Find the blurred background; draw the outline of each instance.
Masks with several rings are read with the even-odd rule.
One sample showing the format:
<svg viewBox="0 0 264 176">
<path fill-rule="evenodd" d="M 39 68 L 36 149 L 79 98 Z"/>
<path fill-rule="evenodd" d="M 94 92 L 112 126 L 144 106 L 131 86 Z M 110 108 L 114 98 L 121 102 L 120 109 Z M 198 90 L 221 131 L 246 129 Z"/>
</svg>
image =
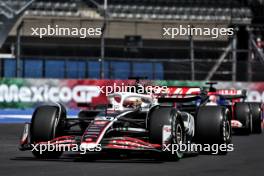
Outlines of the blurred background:
<svg viewBox="0 0 264 176">
<path fill-rule="evenodd" d="M 4 78 L 40 78 L 103 79 L 126 79 L 130 76 L 146 76 L 152 80 L 203 80 L 242 81 L 264 81 L 264 56 L 263 52 L 264 44 L 264 0 L 107 0 L 55 0 L 51 1 L 45 0 L 1 0 L 0 8 L 0 76 Z M 233 37 L 224 36 L 214 39 L 207 36 L 178 36 L 173 39 L 163 36 L 162 27 L 176 27 L 180 25 L 205 28 L 224 27 L 233 27 L 236 31 Z M 46 27 L 47 25 L 65 27 L 102 27 L 102 36 L 89 36 L 84 39 L 72 36 L 49 36 L 42 38 L 31 35 L 33 27 Z"/>
</svg>

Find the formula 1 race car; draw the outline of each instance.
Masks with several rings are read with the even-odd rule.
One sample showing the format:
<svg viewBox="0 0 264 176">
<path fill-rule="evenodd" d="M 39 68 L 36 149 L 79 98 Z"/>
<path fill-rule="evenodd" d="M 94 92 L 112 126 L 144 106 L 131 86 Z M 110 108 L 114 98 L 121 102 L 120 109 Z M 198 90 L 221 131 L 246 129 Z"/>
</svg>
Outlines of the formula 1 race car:
<svg viewBox="0 0 264 176">
<path fill-rule="evenodd" d="M 225 106 L 229 109 L 232 115 L 231 125 L 234 132 L 243 132 L 244 134 L 257 133 L 262 133 L 262 125 L 263 119 L 262 114 L 263 116 L 262 107 L 262 103 L 256 102 L 246 102 L 247 94 L 246 90 L 225 89 L 221 89 L 217 90 L 214 86 L 217 82 L 208 82 L 207 85 L 210 85 L 208 91 L 208 95 L 212 95 L 216 94 L 220 95 L 218 101 L 217 99 L 219 105 Z"/>
<path fill-rule="evenodd" d="M 40 152 L 40 145 L 53 144 L 59 145 L 76 146 L 80 147 L 78 152 L 85 150 L 90 152 L 95 151 L 99 152 L 104 151 L 150 151 L 157 152 L 163 156 L 178 160 L 183 156 L 184 152 L 177 150 L 173 156 L 169 151 L 164 150 L 164 145 L 195 143 L 204 144 L 231 144 L 231 137 L 230 114 L 228 108 L 210 104 L 209 99 L 205 99 L 200 95 L 195 93 L 198 88 L 177 88 L 189 93 L 179 96 L 157 96 L 127 92 L 114 93 L 108 96 L 109 103 L 105 109 L 85 110 L 81 110 L 77 118 L 67 118 L 66 111 L 62 104 L 40 106 L 33 112 L 31 123 L 25 124 L 24 130 L 20 142 L 20 150 L 31 150 L 34 156 L 38 158 L 57 158 L 62 155 L 62 151 L 46 151 Z M 198 107 L 195 103 L 198 99 L 202 101 Z M 217 154 L 225 154 L 229 151 L 225 150 Z"/>
</svg>

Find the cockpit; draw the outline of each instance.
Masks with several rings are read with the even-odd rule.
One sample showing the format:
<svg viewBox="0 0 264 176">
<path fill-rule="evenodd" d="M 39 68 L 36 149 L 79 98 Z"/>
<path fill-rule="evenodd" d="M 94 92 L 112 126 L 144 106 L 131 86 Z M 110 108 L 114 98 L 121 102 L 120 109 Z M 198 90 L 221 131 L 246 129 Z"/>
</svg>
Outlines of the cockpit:
<svg viewBox="0 0 264 176">
<path fill-rule="evenodd" d="M 144 95 L 135 93 L 131 93 L 121 92 L 123 93 L 118 93 L 112 94 L 108 96 L 109 103 L 110 103 L 113 110 L 120 110 L 145 109 L 149 109 L 155 102 L 155 100 L 149 95 Z"/>
</svg>

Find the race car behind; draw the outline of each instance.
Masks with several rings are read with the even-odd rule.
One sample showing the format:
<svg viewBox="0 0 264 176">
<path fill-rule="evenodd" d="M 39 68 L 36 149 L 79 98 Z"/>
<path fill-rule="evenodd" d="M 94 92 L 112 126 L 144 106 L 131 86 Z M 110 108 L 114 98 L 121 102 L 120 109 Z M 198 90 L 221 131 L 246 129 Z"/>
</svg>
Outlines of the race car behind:
<svg viewBox="0 0 264 176">
<path fill-rule="evenodd" d="M 208 95 L 213 95 L 215 94 L 220 95 L 218 100 L 217 100 L 219 104 L 226 107 L 230 110 L 232 115 L 232 119 L 231 122 L 233 131 L 236 132 L 247 134 L 256 133 L 262 133 L 263 113 L 263 107 L 262 103 L 258 102 L 250 102 L 246 101 L 247 95 L 247 91 L 245 90 L 227 89 L 217 89 L 213 86 L 218 83 L 215 82 L 209 82 L 208 85 L 210 85 L 208 91 Z"/>
</svg>

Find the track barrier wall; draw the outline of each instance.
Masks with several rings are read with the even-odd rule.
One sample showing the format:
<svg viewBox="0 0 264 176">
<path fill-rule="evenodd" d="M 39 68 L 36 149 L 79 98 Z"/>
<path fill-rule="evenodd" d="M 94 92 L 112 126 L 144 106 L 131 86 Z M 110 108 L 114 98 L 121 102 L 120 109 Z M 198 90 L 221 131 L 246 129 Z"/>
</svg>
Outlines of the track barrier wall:
<svg viewBox="0 0 264 176">
<path fill-rule="evenodd" d="M 67 107 L 69 115 L 75 117 L 79 110 L 77 103 L 102 104 L 107 103 L 106 97 L 106 93 L 102 93 L 101 89 L 105 91 L 107 86 L 119 85 L 120 87 L 128 85 L 134 85 L 136 80 L 104 80 L 82 79 L 0 79 L 0 122 L 22 122 L 30 120 L 34 108 L 42 104 L 55 102 L 59 102 L 63 104 Z M 219 89 L 246 89 L 248 92 L 247 100 L 250 101 L 264 102 L 264 82 L 220 82 L 215 86 Z M 205 86 L 205 82 L 177 81 L 151 80 L 142 80 L 141 85 L 177 86 L 186 86 L 201 87 Z"/>
</svg>

